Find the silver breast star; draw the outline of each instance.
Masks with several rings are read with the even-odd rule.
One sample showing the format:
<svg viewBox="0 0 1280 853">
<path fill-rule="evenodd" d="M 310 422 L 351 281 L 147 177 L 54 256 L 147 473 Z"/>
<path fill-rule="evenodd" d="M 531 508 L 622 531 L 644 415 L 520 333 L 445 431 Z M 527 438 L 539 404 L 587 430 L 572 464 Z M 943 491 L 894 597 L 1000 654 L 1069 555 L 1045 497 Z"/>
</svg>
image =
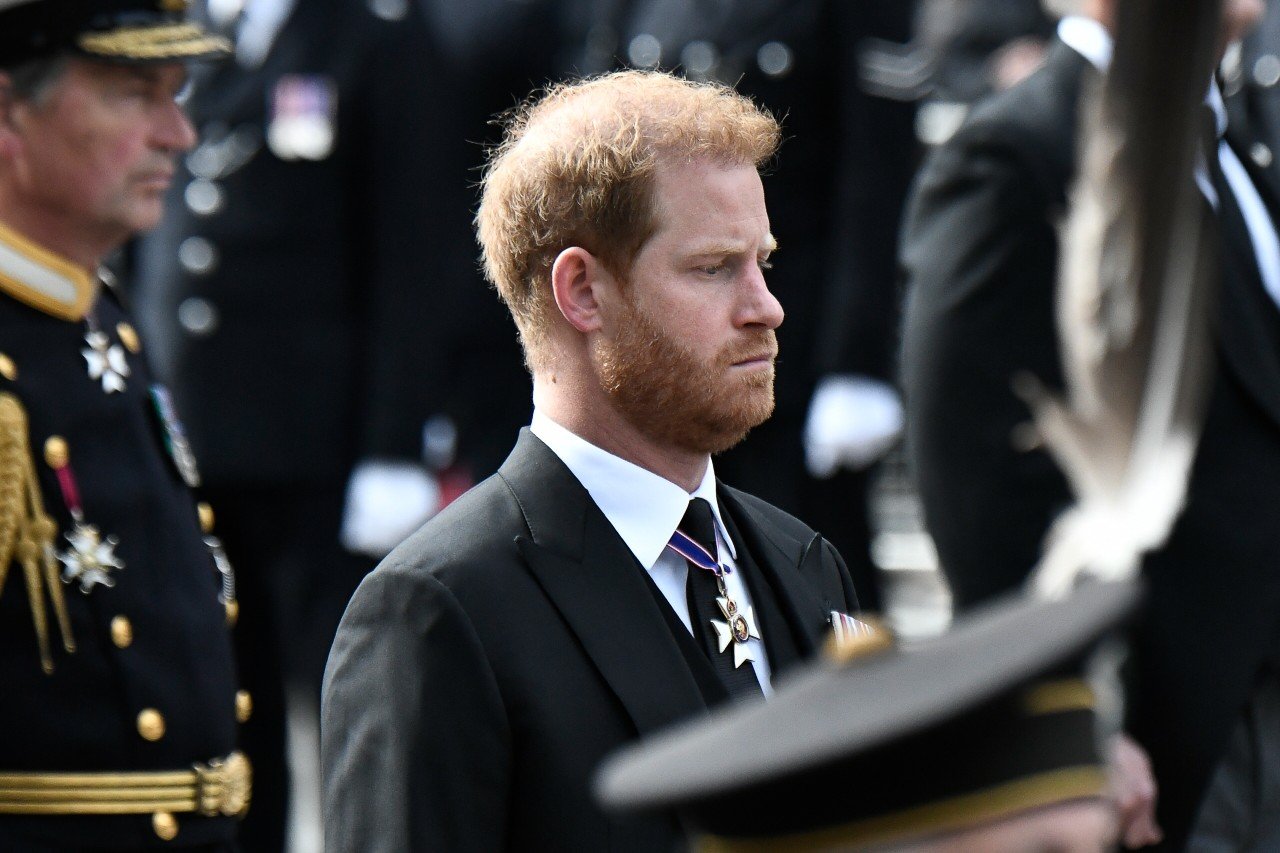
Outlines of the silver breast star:
<svg viewBox="0 0 1280 853">
<path fill-rule="evenodd" d="M 112 588 L 116 583 L 110 572 L 124 568 L 124 564 L 113 552 L 119 540 L 111 536 L 102 539 L 97 528 L 91 525 L 77 523 L 71 532 L 64 535 L 71 547 L 57 554 L 64 567 L 62 578 L 65 583 L 78 582 L 82 593 L 89 593 L 96 584 Z"/>
<path fill-rule="evenodd" d="M 100 331 L 91 331 L 84 336 L 88 347 L 82 349 L 82 354 L 86 359 L 90 378 L 101 381 L 103 389 L 106 393 L 122 392 L 125 388 L 125 377 L 130 376 L 130 370 L 122 347 L 118 344 L 111 344 L 108 336 Z"/>
<path fill-rule="evenodd" d="M 740 610 L 732 599 L 722 596 L 715 599 L 726 621 L 710 620 L 717 635 L 720 653 L 724 653 L 731 643 L 734 648 L 734 663 L 735 669 L 741 666 L 745 661 L 755 661 L 755 650 L 747 644 L 749 638 L 760 639 L 760 634 L 754 620 L 753 609 L 749 607 Z"/>
</svg>

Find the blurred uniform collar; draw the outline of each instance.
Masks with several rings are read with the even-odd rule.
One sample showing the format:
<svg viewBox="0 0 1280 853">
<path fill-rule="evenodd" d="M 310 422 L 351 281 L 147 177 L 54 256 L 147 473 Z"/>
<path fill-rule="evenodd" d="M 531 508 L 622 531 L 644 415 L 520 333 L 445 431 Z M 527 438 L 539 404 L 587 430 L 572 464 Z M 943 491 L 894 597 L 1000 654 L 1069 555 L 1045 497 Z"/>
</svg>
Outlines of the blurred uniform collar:
<svg viewBox="0 0 1280 853">
<path fill-rule="evenodd" d="M 99 287 L 98 279 L 71 261 L 38 245 L 7 226 L 0 224 L 0 291 L 35 309 L 63 320 L 78 321 L 85 316 L 93 302 Z"/>
</svg>

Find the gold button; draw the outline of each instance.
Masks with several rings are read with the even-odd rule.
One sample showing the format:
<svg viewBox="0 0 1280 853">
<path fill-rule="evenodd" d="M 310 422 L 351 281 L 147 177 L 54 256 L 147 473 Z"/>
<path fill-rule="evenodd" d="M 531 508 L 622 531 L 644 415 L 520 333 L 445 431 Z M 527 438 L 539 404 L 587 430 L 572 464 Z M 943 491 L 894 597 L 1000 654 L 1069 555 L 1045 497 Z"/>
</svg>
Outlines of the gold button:
<svg viewBox="0 0 1280 853">
<path fill-rule="evenodd" d="M 154 833 L 161 839 L 165 841 L 173 840 L 178 835 L 178 824 L 176 819 L 170 812 L 154 812 L 152 821 Z"/>
<path fill-rule="evenodd" d="M 214 513 L 211 506 L 206 502 L 199 502 L 197 505 L 199 523 L 203 533 L 208 534 L 212 532 L 214 525 Z"/>
<path fill-rule="evenodd" d="M 69 451 L 67 443 L 62 437 L 54 435 L 48 438 L 44 446 L 44 455 L 46 463 L 54 469 L 60 469 L 68 465 Z"/>
<path fill-rule="evenodd" d="M 157 710 L 148 708 L 139 713 L 137 719 L 137 727 L 140 735 L 146 740 L 154 742 L 160 740 L 165 734 L 165 722 L 163 717 Z"/>
<path fill-rule="evenodd" d="M 225 603 L 226 622 L 229 627 L 234 628 L 238 620 L 239 610 L 239 605 L 238 600 L 232 600 Z"/>
<path fill-rule="evenodd" d="M 247 722 L 251 717 L 253 709 L 253 703 L 252 698 L 249 692 L 245 690 L 238 690 L 235 696 L 235 708 L 237 721 L 242 724 Z"/>
<path fill-rule="evenodd" d="M 121 614 L 113 618 L 110 625 L 111 638 L 114 644 L 120 649 L 124 649 L 130 646 L 133 640 L 133 632 L 130 620 Z"/>
<path fill-rule="evenodd" d="M 136 353 L 140 352 L 141 348 L 140 340 L 136 331 L 129 323 L 121 322 L 116 327 L 117 333 L 121 341 L 130 352 Z"/>
<path fill-rule="evenodd" d="M 15 362 L 6 354 L 0 352 L 0 375 L 11 381 L 17 380 L 17 370 Z"/>
</svg>

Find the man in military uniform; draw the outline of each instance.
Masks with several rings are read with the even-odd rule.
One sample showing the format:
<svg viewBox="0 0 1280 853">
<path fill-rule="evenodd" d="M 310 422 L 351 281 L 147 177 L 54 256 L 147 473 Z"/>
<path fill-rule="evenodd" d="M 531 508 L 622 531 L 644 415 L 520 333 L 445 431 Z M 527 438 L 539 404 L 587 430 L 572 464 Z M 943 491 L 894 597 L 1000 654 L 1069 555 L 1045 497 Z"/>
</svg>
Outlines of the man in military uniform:
<svg viewBox="0 0 1280 853">
<path fill-rule="evenodd" d="M 468 384 L 445 363 L 441 350 L 471 327 L 473 294 L 451 297 L 458 273 L 440 260 L 453 256 L 440 220 L 450 215 L 465 226 L 454 244 L 467 247 L 461 290 L 471 291 L 475 261 L 466 208 L 474 201 L 441 193 L 441 185 L 475 179 L 462 170 L 443 172 L 437 152 L 448 141 L 435 115 L 449 112 L 437 89 L 433 48 L 415 0 L 252 0 L 236 4 L 208 3 L 210 23 L 235 39 L 235 58 L 197 73 L 186 109 L 199 130 L 201 144 L 179 163 L 163 224 L 140 243 L 134 280 L 140 322 L 152 343 L 156 370 L 172 387 L 202 469 L 205 496 L 219 509 L 220 535 L 240 578 L 243 615 L 236 636 L 237 664 L 258 708 L 244 735 L 257 771 L 257 800 L 243 827 L 242 842 L 251 850 L 276 851 L 284 845 L 288 782 L 285 755 L 285 683 L 317 708 L 323 664 L 343 609 L 364 574 L 436 507 L 435 469 L 424 463 L 424 430 L 433 417 L 456 415 L 449 399 L 455 387 L 476 398 L 492 393 L 481 377 Z M 452 454 L 431 430 L 432 462 L 446 468 Z M 522 421 L 511 417 L 500 443 L 506 449 Z M 528 392 L 520 387 L 521 414 L 528 416 Z M 481 291 L 493 311 L 498 300 Z"/>
<path fill-rule="evenodd" d="M 194 131 L 174 99 L 186 81 L 186 60 L 216 56 L 226 44 L 184 20 L 181 0 L 0 0 L 0 490 L 0 676 L 6 688 L 0 711 L 0 844 L 5 851 L 134 850 L 165 845 L 186 850 L 233 850 L 237 818 L 249 805 L 249 766 L 237 745 L 237 722 L 251 713 L 251 697 L 237 690 L 229 632 L 236 613 L 233 580 L 211 531 L 212 512 L 196 505 L 188 490 L 198 474 L 164 389 L 152 384 L 138 335 L 99 267 L 102 258 L 138 231 L 156 225 L 176 157 L 195 143 Z"/>
</svg>

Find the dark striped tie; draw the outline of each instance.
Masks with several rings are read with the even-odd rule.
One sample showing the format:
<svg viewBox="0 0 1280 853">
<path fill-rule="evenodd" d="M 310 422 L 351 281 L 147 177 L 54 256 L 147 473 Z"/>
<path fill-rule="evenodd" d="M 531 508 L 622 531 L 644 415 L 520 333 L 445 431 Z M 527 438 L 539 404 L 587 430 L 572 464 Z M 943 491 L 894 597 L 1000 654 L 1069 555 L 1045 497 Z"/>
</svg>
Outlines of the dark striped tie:
<svg viewBox="0 0 1280 853">
<path fill-rule="evenodd" d="M 735 668 L 734 640 L 721 652 L 719 636 L 713 623 L 726 623 L 726 617 L 716 600 L 723 596 L 714 573 L 686 558 L 688 569 L 686 596 L 694 635 L 709 658 L 717 674 L 734 697 L 761 696 L 762 691 L 751 661 L 747 660 Z M 706 499 L 696 498 L 691 500 L 678 530 L 706 550 L 715 562 L 719 563 L 712 510 Z"/>
</svg>

